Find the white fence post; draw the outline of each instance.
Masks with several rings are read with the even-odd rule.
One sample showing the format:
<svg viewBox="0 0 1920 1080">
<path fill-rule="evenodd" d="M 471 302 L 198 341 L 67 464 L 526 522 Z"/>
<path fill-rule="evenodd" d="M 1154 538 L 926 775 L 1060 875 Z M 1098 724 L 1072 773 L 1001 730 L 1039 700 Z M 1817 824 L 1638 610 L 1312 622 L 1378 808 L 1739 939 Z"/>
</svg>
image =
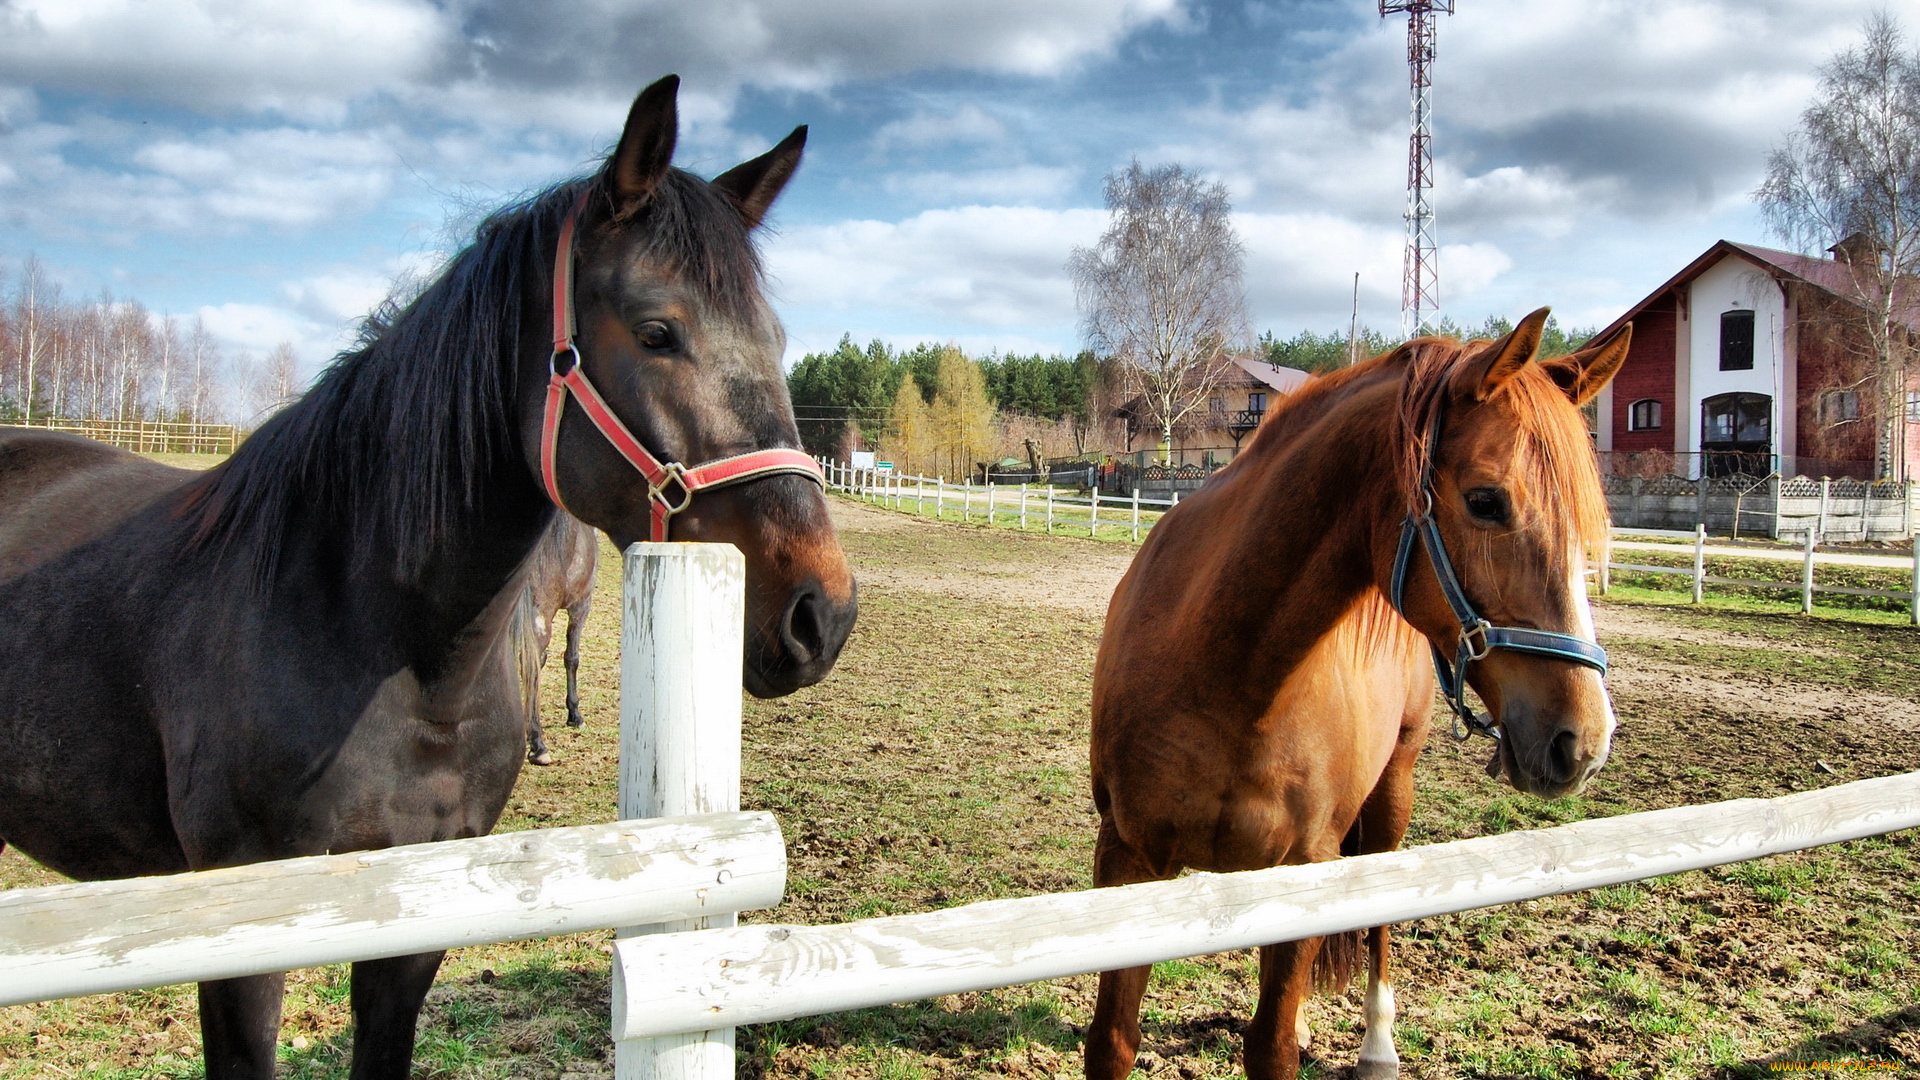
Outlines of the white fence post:
<svg viewBox="0 0 1920 1080">
<path fill-rule="evenodd" d="M 627 549 L 624 567 L 620 703 L 621 741 L 618 808 L 623 819 L 739 810 L 743 647 L 746 559 L 739 550 L 727 544 L 639 543 Z M 729 1028 L 616 1043 L 616 1080 L 731 1080 L 735 1073 L 734 1030 Z M 688 921 L 622 928 L 617 937 L 735 926 L 737 918 L 729 912 Z"/>
<path fill-rule="evenodd" d="M 1027 529 L 1028 523 L 1028 484 L 1023 482 L 1020 486 L 1020 493 L 1019 528 L 1023 531 Z"/>
<path fill-rule="evenodd" d="M 1805 539 L 1801 586 L 1802 614 L 1811 614 L 1813 609 L 1814 575 L 1816 536 L 1814 530 L 1808 529 Z"/>
<path fill-rule="evenodd" d="M 987 524 L 991 527 L 994 523 L 994 511 L 996 486 L 992 483 L 990 473 L 985 481 L 987 500 Z"/>
<path fill-rule="evenodd" d="M 1138 542 L 1139 536 L 1140 490 L 1135 486 L 1132 490 L 1132 527 L 1131 538 L 1134 542 Z"/>
<path fill-rule="evenodd" d="M 945 485 L 944 476 L 939 476 L 936 481 L 936 519 L 944 520 L 944 499 Z"/>
<path fill-rule="evenodd" d="M 1603 595 L 1609 594 L 1610 588 L 1610 571 L 1612 559 L 1611 523 L 1609 529 L 1607 534 L 1602 541 L 1600 565 L 1598 571 L 1598 591 Z"/>
<path fill-rule="evenodd" d="M 1092 488 L 1092 493 L 1089 524 L 1090 538 L 1097 538 L 1097 517 L 1100 498 L 1099 490 L 1097 486 Z"/>
<path fill-rule="evenodd" d="M 1046 500 L 1046 533 L 1051 536 L 1054 532 L 1055 519 L 1054 514 L 1054 504 L 1055 490 L 1050 484 L 1047 489 Z M 1917 543 L 1920 543 L 1920 535 L 1917 535 Z M 1920 577 L 1920 570 L 1916 570 L 1916 575 Z M 1916 551 L 1920 551 L 1920 547 L 1917 547 Z"/>
<path fill-rule="evenodd" d="M 1699 605 L 1703 600 L 1703 594 L 1705 573 L 1704 568 L 1704 551 L 1706 532 L 1704 524 L 1700 524 L 1696 527 L 1692 582 L 1692 602 Z"/>
<path fill-rule="evenodd" d="M 965 480 L 963 486 L 963 523 L 970 523 L 971 495 L 972 491 L 970 474 Z"/>
</svg>

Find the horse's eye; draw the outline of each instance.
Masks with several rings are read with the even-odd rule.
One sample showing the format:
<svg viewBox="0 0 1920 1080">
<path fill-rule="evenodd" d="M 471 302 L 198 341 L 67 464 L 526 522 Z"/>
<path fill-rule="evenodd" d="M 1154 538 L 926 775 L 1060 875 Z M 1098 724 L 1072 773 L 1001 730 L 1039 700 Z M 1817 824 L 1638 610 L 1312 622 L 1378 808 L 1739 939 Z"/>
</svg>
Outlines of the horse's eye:
<svg viewBox="0 0 1920 1080">
<path fill-rule="evenodd" d="M 673 342 L 673 334 L 670 327 L 658 320 L 642 323 L 635 331 L 635 336 L 641 345 L 650 349 L 667 349 Z"/>
<path fill-rule="evenodd" d="M 1465 492 L 1465 503 L 1470 514 L 1481 520 L 1494 523 L 1505 523 L 1509 516 L 1509 507 L 1505 494 L 1497 488 L 1487 487 L 1478 487 Z"/>
</svg>

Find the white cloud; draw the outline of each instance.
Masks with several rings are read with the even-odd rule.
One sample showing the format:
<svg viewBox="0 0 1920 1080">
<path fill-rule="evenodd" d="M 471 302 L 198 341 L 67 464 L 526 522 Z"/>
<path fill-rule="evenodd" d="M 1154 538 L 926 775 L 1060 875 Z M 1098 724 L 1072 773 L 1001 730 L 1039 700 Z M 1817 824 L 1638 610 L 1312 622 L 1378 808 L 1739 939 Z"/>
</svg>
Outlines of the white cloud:
<svg viewBox="0 0 1920 1080">
<path fill-rule="evenodd" d="M 872 140 L 876 150 L 883 153 L 894 148 L 949 148 L 956 144 L 986 144 L 1004 141 L 1008 135 L 1007 126 L 977 105 L 967 104 L 949 113 L 915 112 L 905 117 L 883 124 L 875 130 Z"/>
<path fill-rule="evenodd" d="M 1071 325 L 1075 318 L 1073 293 L 1063 267 L 1074 244 L 1092 244 L 1105 224 L 1106 213 L 1090 209 L 1057 211 L 1024 207 L 972 206 L 927 211 L 900 222 L 862 220 L 790 229 L 767 246 L 767 260 L 777 299 L 788 305 L 844 311 L 869 310 L 919 318 L 932 328 L 962 322 L 981 328 Z"/>
<path fill-rule="evenodd" d="M 14 0 L 0 8 L 0 79 L 94 95 L 101 94 L 207 110 L 243 112 L 273 111 L 313 119 L 338 119 L 346 102 L 360 94 L 397 88 L 427 76 L 444 63 L 454 42 L 449 22 L 430 5 L 413 0 L 332 0 L 321 4 L 258 0 Z"/>
<path fill-rule="evenodd" d="M 894 173 L 885 177 L 881 186 L 888 194 L 910 196 L 925 203 L 940 204 L 971 203 L 1026 203 L 1051 201 L 1067 193 L 1076 179 L 1076 171 L 1069 168 L 1026 164 L 961 172 L 935 171 Z"/>
</svg>

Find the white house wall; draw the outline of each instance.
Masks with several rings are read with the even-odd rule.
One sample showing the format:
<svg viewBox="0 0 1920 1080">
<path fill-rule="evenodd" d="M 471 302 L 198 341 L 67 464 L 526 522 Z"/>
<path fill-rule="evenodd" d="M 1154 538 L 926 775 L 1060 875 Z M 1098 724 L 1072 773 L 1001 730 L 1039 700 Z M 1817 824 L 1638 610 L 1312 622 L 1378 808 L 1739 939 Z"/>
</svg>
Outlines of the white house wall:
<svg viewBox="0 0 1920 1080">
<path fill-rule="evenodd" d="M 1688 451 L 1699 451 L 1701 402 L 1732 391 L 1769 395 L 1772 402 L 1771 428 L 1774 453 L 1783 453 L 1786 422 L 1782 409 L 1787 392 L 1783 377 L 1787 320 L 1782 291 L 1769 275 L 1740 257 L 1728 256 L 1696 278 L 1689 287 L 1689 359 L 1686 382 L 1677 388 L 1676 401 L 1684 401 L 1682 412 Z M 1720 314 L 1736 307 L 1755 311 L 1754 367 L 1745 371 L 1720 371 Z"/>
</svg>

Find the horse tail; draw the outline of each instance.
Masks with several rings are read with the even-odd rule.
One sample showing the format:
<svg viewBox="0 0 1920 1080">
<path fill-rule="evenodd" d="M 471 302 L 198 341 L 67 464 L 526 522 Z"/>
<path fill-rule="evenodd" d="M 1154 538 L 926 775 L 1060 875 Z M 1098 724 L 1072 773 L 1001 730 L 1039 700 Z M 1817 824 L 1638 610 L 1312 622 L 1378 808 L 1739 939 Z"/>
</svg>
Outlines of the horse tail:
<svg viewBox="0 0 1920 1080">
<path fill-rule="evenodd" d="M 509 621 L 509 647 L 512 653 L 519 686 L 523 715 L 530 732 L 538 718 L 540 673 L 545 661 L 545 639 L 538 626 L 540 617 L 532 583 L 523 585 L 512 616 Z"/>
<path fill-rule="evenodd" d="M 1356 973 L 1361 970 L 1365 954 L 1365 930 L 1356 930 L 1325 936 L 1315 961 L 1314 972 L 1314 985 L 1317 992 L 1336 994 L 1343 992 Z M 1365 818 L 1358 816 L 1342 840 L 1341 857 L 1362 854 L 1362 823 Z"/>
<path fill-rule="evenodd" d="M 1342 994 L 1355 975 L 1364 967 L 1366 930 L 1354 930 L 1323 937 L 1320 949 L 1315 959 L 1313 977 L 1316 993 Z"/>
</svg>

